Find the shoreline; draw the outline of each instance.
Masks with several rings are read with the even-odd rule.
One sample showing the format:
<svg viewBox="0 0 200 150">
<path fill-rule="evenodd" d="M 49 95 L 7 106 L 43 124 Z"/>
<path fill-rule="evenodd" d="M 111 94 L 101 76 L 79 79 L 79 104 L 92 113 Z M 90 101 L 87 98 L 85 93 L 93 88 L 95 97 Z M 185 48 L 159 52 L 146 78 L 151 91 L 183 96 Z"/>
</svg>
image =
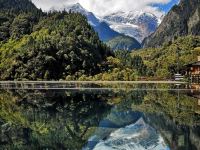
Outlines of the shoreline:
<svg viewBox="0 0 200 150">
<path fill-rule="evenodd" d="M 17 83 L 34 83 L 32 84 L 37 83 L 50 83 L 54 84 L 63 83 L 76 83 L 91 84 L 105 83 L 106 84 L 146 84 L 144 83 L 151 84 L 185 84 L 189 82 L 177 81 L 166 81 L 162 80 L 160 81 L 0 81 L 0 84 L 7 84 L 12 83 L 10 84 Z"/>
</svg>

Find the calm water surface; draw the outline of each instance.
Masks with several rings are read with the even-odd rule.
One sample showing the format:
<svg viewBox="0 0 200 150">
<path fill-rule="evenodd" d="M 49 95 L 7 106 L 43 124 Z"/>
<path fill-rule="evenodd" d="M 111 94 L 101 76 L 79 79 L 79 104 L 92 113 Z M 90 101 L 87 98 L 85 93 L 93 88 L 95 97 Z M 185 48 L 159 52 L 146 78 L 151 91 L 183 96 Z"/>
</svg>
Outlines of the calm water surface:
<svg viewBox="0 0 200 150">
<path fill-rule="evenodd" d="M 10 84 L 0 83 L 0 149 L 11 150 L 23 149 L 34 150 L 94 150 L 174 150 L 200 150 L 200 86 L 196 85 L 157 84 L 122 84 L 110 85 L 100 84 L 96 85 L 92 84 L 58 83 L 32 83 L 20 84 L 8 83 Z"/>
</svg>

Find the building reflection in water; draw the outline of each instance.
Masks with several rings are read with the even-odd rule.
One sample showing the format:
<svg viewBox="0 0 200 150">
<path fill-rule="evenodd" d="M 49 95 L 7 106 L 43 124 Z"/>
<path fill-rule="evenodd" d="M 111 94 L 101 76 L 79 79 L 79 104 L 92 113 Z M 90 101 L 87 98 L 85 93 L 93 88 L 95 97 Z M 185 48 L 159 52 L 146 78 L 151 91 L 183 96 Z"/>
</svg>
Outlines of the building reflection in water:
<svg viewBox="0 0 200 150">
<path fill-rule="evenodd" d="M 191 89 L 187 91 L 187 95 L 191 97 L 196 99 L 197 107 L 198 105 L 199 109 L 197 110 L 200 110 L 200 88 L 200 84 L 189 84 L 191 85 L 187 85 L 186 88 L 189 89 Z M 200 114 L 200 111 L 197 111 L 195 112 L 198 114 Z"/>
</svg>

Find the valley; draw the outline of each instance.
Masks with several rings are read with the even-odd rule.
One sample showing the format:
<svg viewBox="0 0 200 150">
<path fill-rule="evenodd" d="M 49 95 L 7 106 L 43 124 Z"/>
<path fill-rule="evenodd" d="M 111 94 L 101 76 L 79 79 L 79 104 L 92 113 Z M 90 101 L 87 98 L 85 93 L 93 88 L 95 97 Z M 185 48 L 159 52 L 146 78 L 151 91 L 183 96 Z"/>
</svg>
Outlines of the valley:
<svg viewBox="0 0 200 150">
<path fill-rule="evenodd" d="M 52 7 L 48 13 L 44 12 L 29 1 L 24 0 L 8 1 L 2 0 L 0 14 L 1 18 L 0 27 L 0 76 L 1 80 L 64 80 L 97 81 L 114 81 L 157 80 L 170 80 L 174 78 L 174 74 L 178 72 L 185 74 L 184 66 L 197 60 L 197 56 L 200 55 L 199 46 L 200 48 L 199 25 L 199 1 L 182 0 L 179 4 L 174 6 L 166 15 L 159 18 L 151 13 L 140 11 L 120 12 L 112 13 L 102 17 L 97 16 L 93 13 L 87 10 L 79 3 L 68 5 L 64 5 L 60 8 Z M 188 12 L 189 8 L 193 10 L 186 16 L 180 17 L 184 11 Z M 183 21 L 187 22 L 187 26 Z"/>
</svg>

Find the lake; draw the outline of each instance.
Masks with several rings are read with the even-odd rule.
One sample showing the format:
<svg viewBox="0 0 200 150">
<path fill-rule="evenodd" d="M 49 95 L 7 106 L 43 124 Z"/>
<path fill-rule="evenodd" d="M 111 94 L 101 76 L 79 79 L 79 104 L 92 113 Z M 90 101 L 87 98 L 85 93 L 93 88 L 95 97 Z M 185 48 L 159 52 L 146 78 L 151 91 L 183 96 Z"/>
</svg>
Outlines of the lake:
<svg viewBox="0 0 200 150">
<path fill-rule="evenodd" d="M 13 149 L 54 150 L 134 150 L 200 150 L 200 86 L 196 85 L 167 83 L 133 83 L 116 83 L 112 84 L 108 83 L 97 83 L 65 82 L 61 83 L 51 82 L 22 82 L 0 82 L 0 149 L 7 150 Z"/>
</svg>

